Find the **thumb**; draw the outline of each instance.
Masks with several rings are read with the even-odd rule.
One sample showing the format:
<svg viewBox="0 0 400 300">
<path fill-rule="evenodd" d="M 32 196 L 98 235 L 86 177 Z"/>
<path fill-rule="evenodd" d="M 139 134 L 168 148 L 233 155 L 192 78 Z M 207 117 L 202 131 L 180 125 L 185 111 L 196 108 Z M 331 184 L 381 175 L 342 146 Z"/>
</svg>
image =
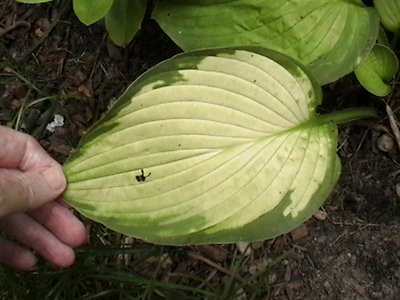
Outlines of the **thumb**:
<svg viewBox="0 0 400 300">
<path fill-rule="evenodd" d="M 37 169 L 32 169 L 28 171 L 24 171 L 12 169 L 0 169 L 0 217 L 15 213 L 33 210 L 41 206 L 45 203 L 56 199 L 64 190 L 66 186 L 66 179 L 59 164 L 55 164 L 48 167 L 41 167 Z"/>
</svg>

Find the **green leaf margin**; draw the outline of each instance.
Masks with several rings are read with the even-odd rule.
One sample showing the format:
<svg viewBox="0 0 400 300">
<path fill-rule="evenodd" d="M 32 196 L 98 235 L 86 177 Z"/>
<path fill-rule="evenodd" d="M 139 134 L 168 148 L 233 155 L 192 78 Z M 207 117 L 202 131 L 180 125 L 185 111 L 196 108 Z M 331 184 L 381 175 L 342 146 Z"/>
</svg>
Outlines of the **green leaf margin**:
<svg viewBox="0 0 400 300">
<path fill-rule="evenodd" d="M 377 43 L 372 50 L 355 69 L 355 74 L 362 86 L 374 95 L 382 97 L 388 95 L 391 91 L 391 81 L 397 73 L 399 66 L 399 61 L 396 55 L 389 47 Z"/>
<path fill-rule="evenodd" d="M 136 34 L 140 27 L 146 11 L 147 1 L 145 0 L 115 0 L 110 10 L 105 17 L 105 21 L 106 27 L 111 39 L 115 44 L 120 46 L 124 46 L 130 42 Z"/>
<path fill-rule="evenodd" d="M 108 12 L 111 8 L 114 0 L 73 0 L 73 8 L 76 15 L 80 21 L 86 25 L 90 25 L 103 18 Z"/>
<path fill-rule="evenodd" d="M 374 8 L 366 7 L 360 0 L 294 0 L 290 1 L 214 0 L 189 0 L 183 1 L 177 0 L 163 1 L 157 0 L 152 16 L 166 33 L 185 51 L 210 47 L 241 46 L 245 45 L 266 47 L 286 54 L 308 66 L 321 85 L 332 82 L 353 71 L 355 67 L 372 48 L 378 35 L 379 23 L 379 16 Z M 329 29 L 330 22 L 334 28 Z M 337 31 L 342 34 L 337 37 Z"/>
<path fill-rule="evenodd" d="M 396 33 L 400 33 L 400 1 L 398 0 L 374 0 L 374 4 L 380 16 L 382 24 L 383 24 L 385 28 L 392 32 Z"/>
</svg>

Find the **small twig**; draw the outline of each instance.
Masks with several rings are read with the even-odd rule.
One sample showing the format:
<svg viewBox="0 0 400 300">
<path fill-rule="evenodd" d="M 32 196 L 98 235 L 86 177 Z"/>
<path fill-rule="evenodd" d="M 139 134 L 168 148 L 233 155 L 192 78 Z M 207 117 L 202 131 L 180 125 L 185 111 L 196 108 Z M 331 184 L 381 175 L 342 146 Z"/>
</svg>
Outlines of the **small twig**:
<svg viewBox="0 0 400 300">
<path fill-rule="evenodd" d="M 188 255 L 190 257 L 196 259 L 205 263 L 216 269 L 221 272 L 231 276 L 232 276 L 236 275 L 234 274 L 229 270 L 214 262 L 207 258 L 193 252 L 189 252 Z"/>
<path fill-rule="evenodd" d="M 347 229 L 345 229 L 344 232 L 343 232 L 338 236 L 337 237 L 334 241 L 329 244 L 331 246 L 332 246 L 338 242 L 342 237 L 348 234 Z"/>
<path fill-rule="evenodd" d="M 217 274 L 218 270 L 214 269 L 213 269 L 207 277 L 198 287 L 199 289 L 203 289 L 205 285 L 211 281 L 213 277 Z"/>
<path fill-rule="evenodd" d="M 53 21 L 48 28 L 44 31 L 43 35 L 38 42 L 33 45 L 33 47 L 28 50 L 24 53 L 23 53 L 19 59 L 20 61 L 24 60 L 24 59 L 38 48 L 46 39 L 49 35 L 53 29 L 58 23 L 61 17 L 66 10 L 70 4 L 69 5 L 69 1 L 63 1 L 59 12 L 55 17 Z"/>
<path fill-rule="evenodd" d="M 42 91 L 34 84 L 27 79 L 11 68 L 9 67 L 7 67 L 3 70 L 5 71 L 13 74 L 30 87 L 34 90 L 39 94 L 44 97 L 47 95 Z"/>
<path fill-rule="evenodd" d="M 347 135 L 338 147 L 337 150 L 338 151 L 342 149 L 349 139 L 350 136 Z"/>
<path fill-rule="evenodd" d="M 68 47 L 70 39 L 71 28 L 71 24 L 69 23 L 65 23 L 69 25 L 70 26 L 67 26 L 66 30 L 64 46 L 64 54 L 59 62 L 57 70 L 57 75 L 61 75 L 63 72 L 67 61 L 68 53 Z"/>
<path fill-rule="evenodd" d="M 241 282 L 243 284 L 247 286 L 248 284 L 246 281 L 241 278 L 236 274 L 229 270 L 214 262 L 207 258 L 193 252 L 189 252 L 188 255 L 190 257 L 196 259 L 205 263 L 219 271 L 223 273 L 233 277 L 237 280 Z"/>
<path fill-rule="evenodd" d="M 25 27 L 29 29 L 31 26 L 31 24 L 29 22 L 25 21 L 17 21 L 13 23 L 14 24 L 6 28 L 0 28 L 0 38 L 2 37 L 11 31 L 19 27 Z"/>
<path fill-rule="evenodd" d="M 366 127 L 369 129 L 370 129 L 381 132 L 389 133 L 391 132 L 386 126 L 379 124 L 381 121 L 381 120 L 377 123 L 371 123 L 371 121 L 362 120 L 358 120 L 353 122 L 352 121 L 352 125 L 363 126 L 361 127 Z"/>
<path fill-rule="evenodd" d="M 308 262 L 312 268 L 315 268 L 315 264 L 311 257 L 310 256 L 306 254 L 305 257 Z"/>
<path fill-rule="evenodd" d="M 358 153 L 360 150 L 366 138 L 366 137 L 370 130 L 370 128 L 367 128 L 364 133 L 359 144 L 356 149 L 354 153 L 354 155 L 358 154 Z"/>
<path fill-rule="evenodd" d="M 97 66 L 97 64 L 101 50 L 108 35 L 106 32 L 103 36 L 102 40 L 99 46 L 96 50 L 96 54 L 95 61 L 94 61 L 92 69 L 90 74 L 89 79 L 92 79 L 94 73 Z"/>
<path fill-rule="evenodd" d="M 393 178 L 397 177 L 400 173 L 400 170 L 396 170 L 398 171 L 395 171 L 391 173 L 390 173 L 389 177 Z"/>
<path fill-rule="evenodd" d="M 366 223 L 366 222 L 362 220 L 357 218 L 356 221 L 357 222 L 345 222 L 337 221 L 333 219 L 327 214 L 326 213 L 327 219 L 328 221 L 335 225 L 345 226 L 356 227 L 379 227 L 382 225 L 371 223 Z"/>
<path fill-rule="evenodd" d="M 335 221 L 331 219 L 330 218 L 330 222 L 335 225 L 345 226 L 354 227 L 360 227 L 364 228 L 369 227 L 379 227 L 382 225 L 371 223 L 353 222 L 345 222 Z"/>
<path fill-rule="evenodd" d="M 307 252 L 307 248 L 301 246 L 296 244 L 291 245 L 296 249 L 297 249 L 303 252 Z"/>
<path fill-rule="evenodd" d="M 398 146 L 400 150 L 400 132 L 395 115 L 394 115 L 393 111 L 389 105 L 387 103 L 386 107 L 386 111 L 389 118 L 390 124 L 392 130 Z"/>
</svg>

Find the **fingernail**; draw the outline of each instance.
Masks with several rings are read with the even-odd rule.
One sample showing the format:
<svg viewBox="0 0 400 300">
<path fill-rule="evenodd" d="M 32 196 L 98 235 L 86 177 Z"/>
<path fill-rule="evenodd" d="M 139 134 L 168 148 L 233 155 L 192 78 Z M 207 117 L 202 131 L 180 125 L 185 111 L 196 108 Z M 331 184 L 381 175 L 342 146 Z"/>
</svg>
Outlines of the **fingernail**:
<svg viewBox="0 0 400 300">
<path fill-rule="evenodd" d="M 30 263 L 30 267 L 29 265 L 28 271 L 33 271 L 37 266 L 37 261 L 38 261 L 36 257 L 37 256 L 33 256 L 33 258 L 31 262 Z"/>
<path fill-rule="evenodd" d="M 57 167 L 51 167 L 42 172 L 43 179 L 44 178 L 47 183 L 52 189 L 57 191 L 64 190 L 66 186 L 66 179 L 64 174 L 63 173 L 61 168 Z"/>
</svg>

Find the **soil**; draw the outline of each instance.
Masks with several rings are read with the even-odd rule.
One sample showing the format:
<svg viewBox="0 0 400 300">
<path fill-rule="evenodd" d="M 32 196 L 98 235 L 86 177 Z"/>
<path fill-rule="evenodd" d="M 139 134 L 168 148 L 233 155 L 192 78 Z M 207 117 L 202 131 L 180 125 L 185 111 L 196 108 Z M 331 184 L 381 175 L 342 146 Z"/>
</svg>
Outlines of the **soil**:
<svg viewBox="0 0 400 300">
<path fill-rule="evenodd" d="M 287 235 L 262 243 L 263 255 L 259 254 L 260 243 L 251 244 L 246 254 L 250 257 L 248 272 L 252 273 L 266 254 L 270 260 L 288 252 L 269 276 L 271 290 L 258 299 L 400 299 L 400 160 L 398 148 L 394 141 L 385 106 L 387 101 L 395 112 L 399 100 L 397 82 L 391 100 L 373 97 L 361 88 L 353 76 L 350 75 L 324 88 L 325 98 L 321 111 L 329 111 L 358 106 L 372 106 L 377 108 L 382 117 L 378 122 L 360 121 L 340 126 L 339 154 L 342 160 L 343 171 L 337 187 L 324 206 L 315 216 L 298 229 Z M 102 24 L 86 27 L 77 20 L 68 1 L 63 1 L 59 4 L 34 6 L 17 4 L 12 0 L 1 0 L 0 8 L 0 124 L 15 127 L 36 137 L 50 154 L 62 163 L 90 126 L 102 116 L 127 86 L 139 75 L 157 63 L 181 51 L 163 32 L 155 22 L 147 17 L 140 32 L 133 42 L 125 48 L 116 47 L 108 39 Z M 219 256 L 215 254 L 216 249 L 232 250 L 232 246 L 215 246 L 211 245 L 194 248 L 205 257 L 223 265 L 229 255 Z M 44 127 L 53 120 L 55 112 L 65 117 L 64 126 L 56 128 L 53 134 Z M 54 99 L 41 101 L 33 105 L 32 101 L 54 94 Z M 383 136 L 390 141 L 382 146 Z M 23 122 L 18 123 L 18 115 L 22 116 Z"/>
</svg>

